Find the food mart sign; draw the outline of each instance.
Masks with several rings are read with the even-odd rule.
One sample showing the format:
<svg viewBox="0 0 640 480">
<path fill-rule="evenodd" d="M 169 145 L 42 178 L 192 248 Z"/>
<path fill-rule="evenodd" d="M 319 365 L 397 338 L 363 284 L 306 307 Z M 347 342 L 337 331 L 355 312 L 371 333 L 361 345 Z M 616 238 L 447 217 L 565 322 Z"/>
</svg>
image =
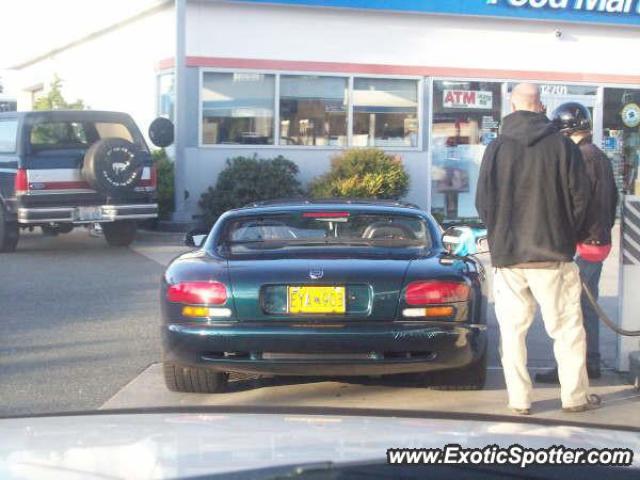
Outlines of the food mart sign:
<svg viewBox="0 0 640 480">
<path fill-rule="evenodd" d="M 424 13 L 447 15 L 463 15 L 481 17 L 498 17 L 548 21 L 572 22 L 640 26 L 640 0 L 227 0 L 229 1 L 249 3 L 278 4 L 335 8 L 394 11 Z"/>
</svg>

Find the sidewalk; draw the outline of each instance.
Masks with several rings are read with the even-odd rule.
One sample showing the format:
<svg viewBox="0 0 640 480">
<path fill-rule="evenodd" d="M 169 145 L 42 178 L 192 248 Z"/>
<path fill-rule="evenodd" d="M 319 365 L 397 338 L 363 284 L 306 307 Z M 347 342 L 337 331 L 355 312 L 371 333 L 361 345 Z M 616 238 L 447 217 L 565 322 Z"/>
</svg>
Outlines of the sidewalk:
<svg viewBox="0 0 640 480">
<path fill-rule="evenodd" d="M 310 378 L 278 377 L 274 378 L 231 378 L 229 392 L 221 394 L 191 394 L 170 392 L 164 386 L 161 364 L 154 364 L 105 403 L 100 409 L 111 409 L 186 406 L 296 406 L 389 409 L 413 411 L 436 411 L 492 414 L 514 416 L 506 406 L 506 392 L 501 369 L 490 369 L 487 386 L 481 391 L 435 391 L 418 385 L 406 386 L 393 379 L 356 379 L 336 381 Z M 537 417 L 609 425 L 640 426 L 640 394 L 615 373 L 608 373 L 601 379 L 593 382 L 591 392 L 599 394 L 604 401 L 601 409 L 575 414 L 562 413 L 559 397 L 559 388 L 552 386 L 535 386 L 532 413 Z"/>
</svg>

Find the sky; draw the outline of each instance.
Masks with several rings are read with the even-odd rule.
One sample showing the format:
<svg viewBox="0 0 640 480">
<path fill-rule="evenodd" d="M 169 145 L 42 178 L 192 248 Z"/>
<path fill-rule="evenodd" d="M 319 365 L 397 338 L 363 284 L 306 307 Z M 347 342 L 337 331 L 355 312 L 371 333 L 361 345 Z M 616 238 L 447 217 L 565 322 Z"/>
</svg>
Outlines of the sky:
<svg viewBox="0 0 640 480">
<path fill-rule="evenodd" d="M 138 12 L 146 7 L 159 3 L 159 0 L 0 0 L 0 76 L 7 76 L 6 69 L 20 62 L 74 40 L 98 29 L 109 25 Z"/>
</svg>

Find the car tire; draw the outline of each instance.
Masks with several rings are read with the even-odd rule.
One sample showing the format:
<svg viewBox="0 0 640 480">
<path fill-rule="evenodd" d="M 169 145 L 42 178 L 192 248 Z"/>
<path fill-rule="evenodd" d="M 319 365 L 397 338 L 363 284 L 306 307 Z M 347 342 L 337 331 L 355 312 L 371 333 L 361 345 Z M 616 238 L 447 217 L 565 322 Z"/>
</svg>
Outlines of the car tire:
<svg viewBox="0 0 640 480">
<path fill-rule="evenodd" d="M 202 393 L 221 393 L 226 389 L 228 377 L 228 374 L 215 371 L 205 368 L 186 366 L 164 362 L 163 368 L 165 383 L 168 389 L 175 392 Z"/>
<path fill-rule="evenodd" d="M 137 225 L 135 221 L 128 221 L 117 221 L 110 223 L 105 223 L 101 225 L 106 240 L 109 245 L 115 247 L 122 247 L 129 246 L 135 238 L 137 230 Z"/>
<path fill-rule="evenodd" d="M 433 389 L 438 390 L 482 390 L 486 384 L 487 366 L 487 350 L 486 346 L 481 356 L 473 363 L 465 367 L 434 372 L 428 373 L 427 378 L 428 386 Z"/>
<path fill-rule="evenodd" d="M 3 206 L 0 203 L 0 253 L 9 253 L 15 251 L 19 240 L 19 228 L 17 222 L 9 220 Z"/>
</svg>

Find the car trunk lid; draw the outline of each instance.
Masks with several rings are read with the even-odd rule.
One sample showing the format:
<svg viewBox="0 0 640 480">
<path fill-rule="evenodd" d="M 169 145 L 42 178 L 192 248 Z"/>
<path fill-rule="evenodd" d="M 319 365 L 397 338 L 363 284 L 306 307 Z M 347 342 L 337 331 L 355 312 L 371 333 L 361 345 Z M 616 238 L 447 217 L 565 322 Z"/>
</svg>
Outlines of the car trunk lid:
<svg viewBox="0 0 640 480">
<path fill-rule="evenodd" d="M 320 258 L 314 259 L 288 258 L 250 260 L 229 260 L 229 268 L 232 292 L 237 315 L 240 320 L 337 320 L 391 320 L 396 318 L 399 298 L 405 275 L 411 260 L 406 258 L 394 259 L 370 257 L 371 258 Z M 344 287 L 345 306 L 344 313 L 291 313 L 288 291 L 291 287 Z"/>
</svg>

